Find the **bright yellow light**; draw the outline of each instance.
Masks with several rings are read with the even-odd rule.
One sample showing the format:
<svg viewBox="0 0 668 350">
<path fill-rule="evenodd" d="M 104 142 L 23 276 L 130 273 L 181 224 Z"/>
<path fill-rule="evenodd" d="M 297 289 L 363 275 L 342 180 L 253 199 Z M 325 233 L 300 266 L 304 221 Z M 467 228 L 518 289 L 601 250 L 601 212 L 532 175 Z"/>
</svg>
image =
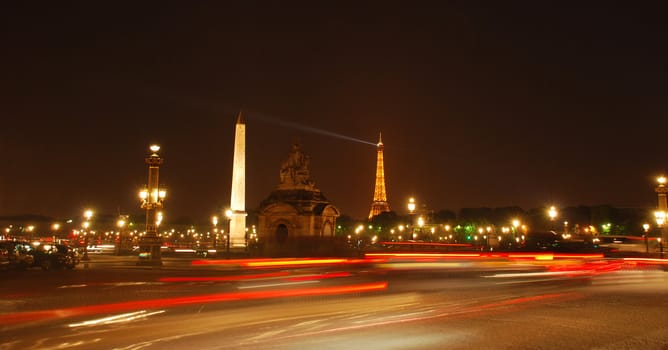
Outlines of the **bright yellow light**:
<svg viewBox="0 0 668 350">
<path fill-rule="evenodd" d="M 160 190 L 158 195 L 160 199 L 164 199 L 166 196 L 166 190 Z"/>
<path fill-rule="evenodd" d="M 120 228 L 122 228 L 125 224 L 126 223 L 124 219 L 119 219 L 117 222 L 117 226 Z"/>
<path fill-rule="evenodd" d="M 512 220 L 512 224 L 515 228 L 519 227 L 520 223 L 520 221 L 516 219 L 514 219 Z"/>
<path fill-rule="evenodd" d="M 420 216 L 418 219 L 418 226 L 422 227 L 423 225 L 424 227 L 425 222 L 423 217 Z"/>
<path fill-rule="evenodd" d="M 231 219 L 233 214 L 233 211 L 231 209 L 227 209 L 225 212 L 225 216 L 229 219 Z"/>
<path fill-rule="evenodd" d="M 148 194 L 147 190 L 146 189 L 139 191 L 139 195 L 140 199 L 145 200 L 147 198 Z"/>
<path fill-rule="evenodd" d="M 667 180 L 666 177 L 662 176 L 660 176 L 657 178 L 657 182 L 661 185 L 664 185 L 665 184 Z"/>
<path fill-rule="evenodd" d="M 666 213 L 663 211 L 657 211 L 654 213 L 656 220 L 658 226 L 662 226 L 665 222 L 666 217 Z"/>
<path fill-rule="evenodd" d="M 54 223 L 52 226 L 52 228 L 54 231 L 59 229 L 60 228 L 60 224 L 58 223 Z"/>
<path fill-rule="evenodd" d="M 213 216 L 212 218 L 212 222 L 215 227 L 218 223 L 218 218 L 217 216 Z"/>
<path fill-rule="evenodd" d="M 156 144 L 150 146 L 150 150 L 155 153 L 159 151 L 160 150 L 160 146 Z"/>
<path fill-rule="evenodd" d="M 415 209 L 416 207 L 415 200 L 412 196 L 410 199 L 409 197 L 409 201 L 407 206 L 409 211 L 412 213 Z"/>
<path fill-rule="evenodd" d="M 551 206 L 548 211 L 548 215 L 552 221 L 553 220 L 554 220 L 558 214 L 556 208 L 553 206 Z"/>
<path fill-rule="evenodd" d="M 90 224 L 88 221 L 85 221 L 82 226 L 86 229 L 89 228 Z"/>
<path fill-rule="evenodd" d="M 90 219 L 93 215 L 93 211 L 91 210 L 87 210 L 84 212 L 84 216 L 88 219 L 86 220 L 90 220 Z"/>
</svg>

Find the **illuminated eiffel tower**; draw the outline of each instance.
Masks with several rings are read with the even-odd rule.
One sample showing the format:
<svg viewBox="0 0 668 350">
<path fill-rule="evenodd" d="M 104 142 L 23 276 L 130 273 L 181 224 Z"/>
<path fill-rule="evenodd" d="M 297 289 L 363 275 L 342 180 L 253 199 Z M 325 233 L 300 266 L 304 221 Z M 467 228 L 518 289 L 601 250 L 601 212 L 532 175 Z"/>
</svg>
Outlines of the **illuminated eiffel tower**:
<svg viewBox="0 0 668 350">
<path fill-rule="evenodd" d="M 375 186 L 374 194 L 369 215 L 369 219 L 384 212 L 390 212 L 390 207 L 387 198 L 385 183 L 383 151 L 384 147 L 382 140 L 382 134 L 379 134 L 379 141 L 377 145 L 377 164 Z"/>
</svg>

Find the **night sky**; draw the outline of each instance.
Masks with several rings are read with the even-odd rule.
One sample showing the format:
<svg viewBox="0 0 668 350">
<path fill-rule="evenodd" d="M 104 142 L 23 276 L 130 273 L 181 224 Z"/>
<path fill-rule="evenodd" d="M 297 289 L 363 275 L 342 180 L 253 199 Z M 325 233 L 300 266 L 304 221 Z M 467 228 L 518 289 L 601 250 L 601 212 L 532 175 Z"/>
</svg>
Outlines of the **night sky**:
<svg viewBox="0 0 668 350">
<path fill-rule="evenodd" d="M 365 219 L 373 197 L 376 154 L 375 146 L 324 134 L 331 133 L 375 143 L 381 131 L 385 147 L 385 170 L 388 199 L 394 211 L 404 215 L 408 196 L 434 210 L 470 207 L 610 205 L 622 207 L 649 207 L 656 204 L 654 177 L 667 170 L 668 54 L 665 9 L 646 2 L 624 2 L 624 6 L 609 2 L 515 1 L 368 2 L 364 1 L 153 1 L 13 1 L 0 4 L 2 81 L 0 93 L 1 138 L 0 216 L 30 213 L 63 218 L 77 216 L 88 206 L 100 213 L 140 212 L 137 192 L 146 183 L 148 146 L 155 142 L 162 146 L 161 182 L 167 187 L 166 220 L 187 217 L 201 221 L 229 205 L 234 128 L 237 113 L 243 109 L 247 125 L 247 207 L 250 212 L 279 184 L 279 168 L 296 140 L 310 157 L 311 179 L 343 214 Z"/>
</svg>

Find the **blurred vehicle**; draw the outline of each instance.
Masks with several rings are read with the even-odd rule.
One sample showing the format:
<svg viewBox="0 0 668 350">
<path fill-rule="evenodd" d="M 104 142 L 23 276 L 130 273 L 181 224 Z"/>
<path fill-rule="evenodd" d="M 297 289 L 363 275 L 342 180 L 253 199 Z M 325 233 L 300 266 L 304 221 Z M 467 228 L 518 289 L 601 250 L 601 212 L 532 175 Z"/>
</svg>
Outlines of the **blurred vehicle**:
<svg viewBox="0 0 668 350">
<path fill-rule="evenodd" d="M 37 247 L 33 250 L 34 260 L 33 266 L 39 266 L 46 271 L 54 268 L 62 268 L 73 269 L 80 261 L 77 251 L 68 246 L 60 244 L 44 244 Z"/>
<path fill-rule="evenodd" d="M 100 254 L 112 254 L 116 252 L 116 248 L 115 245 L 110 244 L 106 244 L 104 245 L 89 245 L 86 249 L 89 254 L 93 253 Z"/>
<path fill-rule="evenodd" d="M 24 269 L 33 266 L 34 261 L 34 257 L 32 253 L 32 248 L 28 242 L 12 241 L 0 241 L 0 247 L 7 251 L 8 264 L 8 268 Z"/>
<path fill-rule="evenodd" d="M 654 237 L 649 238 L 647 243 L 643 237 L 634 236 L 612 235 L 609 236 L 605 235 L 594 237 L 595 242 L 598 246 L 613 249 L 619 252 L 639 252 L 643 253 L 648 251 L 650 252 L 654 252 L 658 251 L 659 247 L 657 239 Z"/>
</svg>

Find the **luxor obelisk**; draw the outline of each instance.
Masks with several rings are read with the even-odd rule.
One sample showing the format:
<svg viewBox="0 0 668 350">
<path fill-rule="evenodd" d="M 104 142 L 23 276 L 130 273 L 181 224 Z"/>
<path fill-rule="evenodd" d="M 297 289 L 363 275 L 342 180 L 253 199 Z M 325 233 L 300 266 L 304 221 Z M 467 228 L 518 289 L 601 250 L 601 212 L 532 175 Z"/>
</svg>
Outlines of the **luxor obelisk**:
<svg viewBox="0 0 668 350">
<path fill-rule="evenodd" d="M 232 248 L 240 248 L 246 246 L 246 224 L 245 199 L 245 124 L 242 117 L 242 112 L 239 113 L 235 128 L 235 135 L 231 193 L 230 209 L 231 213 L 229 225 L 229 243 Z"/>
</svg>

